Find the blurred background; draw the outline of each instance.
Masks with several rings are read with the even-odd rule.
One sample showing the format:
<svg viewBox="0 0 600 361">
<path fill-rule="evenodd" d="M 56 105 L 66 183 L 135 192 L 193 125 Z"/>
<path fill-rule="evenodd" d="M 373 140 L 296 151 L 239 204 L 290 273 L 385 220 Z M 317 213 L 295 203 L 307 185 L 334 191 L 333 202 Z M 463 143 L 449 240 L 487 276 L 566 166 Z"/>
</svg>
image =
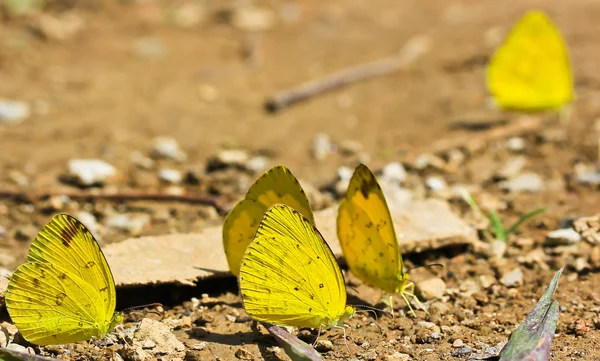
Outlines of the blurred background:
<svg viewBox="0 0 600 361">
<path fill-rule="evenodd" d="M 456 119 L 479 117 L 487 108 L 484 75 L 486 61 L 511 26 L 527 9 L 538 7 L 547 12 L 561 30 L 571 50 L 576 82 L 592 87 L 598 86 L 598 71 L 600 3 L 588 0 L 568 1 L 449 1 L 445 0 L 391 1 L 384 0 L 310 1 L 87 0 L 75 1 L 36 0 L 3 0 L 0 28 L 0 97 L 29 105 L 29 115 L 18 124 L 0 125 L 0 168 L 4 179 L 10 169 L 36 174 L 36 182 L 51 185 L 70 158 L 101 158 L 121 169 L 130 165 L 131 152 L 147 152 L 156 136 L 172 136 L 187 153 L 186 163 L 198 165 L 223 147 L 272 152 L 277 161 L 287 164 L 304 178 L 319 182 L 330 177 L 330 166 L 345 163 L 339 154 L 327 158 L 325 162 L 315 162 L 311 154 L 315 137 L 322 132 L 335 144 L 366 152 L 373 166 L 387 162 L 414 148 L 449 135 L 448 123 Z M 265 113 L 263 105 L 265 98 L 302 82 L 319 78 L 336 70 L 396 54 L 407 40 L 421 34 L 432 42 L 431 50 L 407 69 L 320 96 L 276 114 Z M 599 104 L 579 92 L 578 112 L 597 115 Z"/>
</svg>

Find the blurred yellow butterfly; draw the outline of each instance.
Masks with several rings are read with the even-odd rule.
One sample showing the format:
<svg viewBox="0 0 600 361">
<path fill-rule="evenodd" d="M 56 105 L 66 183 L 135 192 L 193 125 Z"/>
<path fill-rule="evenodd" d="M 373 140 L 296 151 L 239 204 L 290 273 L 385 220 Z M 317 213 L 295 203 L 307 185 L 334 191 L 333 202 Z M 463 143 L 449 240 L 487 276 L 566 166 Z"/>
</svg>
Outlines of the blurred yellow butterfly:
<svg viewBox="0 0 600 361">
<path fill-rule="evenodd" d="M 414 298 L 420 303 L 414 294 L 414 284 L 409 279 L 409 275 L 404 272 L 401 252 L 389 210 L 382 191 L 375 177 L 367 166 L 360 164 L 356 169 L 350 181 L 346 196 L 339 206 L 337 222 L 337 232 L 343 253 L 349 267 L 353 274 L 366 283 L 393 294 L 400 293 L 410 310 L 414 314 L 413 310 L 407 296 Z M 392 307 L 390 296 L 390 307 Z"/>
<path fill-rule="evenodd" d="M 24 338 L 31 343 L 40 345 L 63 344 L 103 337 L 122 321 L 121 313 L 115 313 L 116 295 L 112 273 L 97 242 L 89 231 L 81 222 L 69 215 L 61 214 L 54 217 L 40 232 L 32 244 L 28 254 L 27 261 L 15 270 L 9 282 L 5 298 L 9 315 Z"/>
<path fill-rule="evenodd" d="M 499 106 L 505 109 L 524 111 L 557 110 L 573 100 L 574 96 L 572 71 L 568 53 L 567 46 L 558 29 L 553 23 L 542 11 L 533 10 L 526 13 L 516 24 L 512 29 L 502 45 L 497 49 L 491 60 L 487 69 L 487 87 Z"/>
<path fill-rule="evenodd" d="M 344 321 L 354 314 L 354 308 L 346 305 L 346 292 L 344 279 L 333 253 L 313 223 L 297 211 L 286 205 L 278 204 L 268 209 L 242 259 L 239 275 L 240 291 L 245 309 L 250 316 L 257 320 L 288 326 L 317 328 L 342 326 Z"/>
<path fill-rule="evenodd" d="M 247 247 L 253 239 L 255 232 L 267 209 L 274 204 L 286 204 L 297 210 L 314 225 L 314 218 L 307 198 L 300 184 L 290 171 L 285 166 L 276 166 L 265 173 L 250 187 L 244 199 L 238 203 L 225 219 L 223 230 L 223 244 L 230 271 L 237 276 L 239 271 L 240 263 Z"/>
</svg>

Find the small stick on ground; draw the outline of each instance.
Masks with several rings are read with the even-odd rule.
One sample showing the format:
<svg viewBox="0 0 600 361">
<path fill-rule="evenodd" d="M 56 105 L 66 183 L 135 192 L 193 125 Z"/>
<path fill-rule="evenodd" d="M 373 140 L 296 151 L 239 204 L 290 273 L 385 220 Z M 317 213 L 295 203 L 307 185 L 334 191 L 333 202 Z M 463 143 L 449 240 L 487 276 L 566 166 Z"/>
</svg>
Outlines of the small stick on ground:
<svg viewBox="0 0 600 361">
<path fill-rule="evenodd" d="M 144 200 L 164 202 L 178 202 L 213 206 L 220 214 L 226 212 L 225 207 L 222 203 L 221 199 L 208 195 L 186 194 L 174 194 L 155 192 L 129 190 L 116 193 L 97 193 L 81 191 L 52 191 L 40 192 L 14 189 L 12 190 L 0 190 L 0 199 L 4 198 L 13 199 L 19 201 L 36 201 L 55 196 L 66 196 L 73 200 L 82 201 L 107 200 L 112 201 L 139 201 Z"/>
<path fill-rule="evenodd" d="M 286 90 L 267 99 L 265 106 L 268 111 L 275 112 L 296 103 L 303 101 L 320 94 L 366 79 L 391 73 L 400 69 L 404 68 L 418 59 L 430 49 L 431 45 L 429 38 L 422 36 L 417 36 L 407 41 L 398 55 L 388 57 L 368 63 L 356 66 L 339 71 L 329 75 L 324 78 L 307 82 L 288 90 Z"/>
</svg>

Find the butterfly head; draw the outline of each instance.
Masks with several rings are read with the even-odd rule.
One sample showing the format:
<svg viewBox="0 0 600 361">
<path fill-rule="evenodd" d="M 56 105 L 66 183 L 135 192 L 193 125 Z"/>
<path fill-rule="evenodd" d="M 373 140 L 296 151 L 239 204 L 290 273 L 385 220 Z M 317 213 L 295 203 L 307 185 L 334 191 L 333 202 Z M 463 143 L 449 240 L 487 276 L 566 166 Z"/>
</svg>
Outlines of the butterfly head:
<svg viewBox="0 0 600 361">
<path fill-rule="evenodd" d="M 355 314 L 355 310 L 354 307 L 350 306 L 346 306 L 344 310 L 344 312 L 339 318 L 336 325 L 334 326 L 343 326 L 344 322 Z"/>
<path fill-rule="evenodd" d="M 123 314 L 120 312 L 115 312 L 110 322 L 110 324 L 108 328 L 108 331 L 112 331 L 117 325 L 122 323 L 124 318 L 123 319 Z"/>
</svg>

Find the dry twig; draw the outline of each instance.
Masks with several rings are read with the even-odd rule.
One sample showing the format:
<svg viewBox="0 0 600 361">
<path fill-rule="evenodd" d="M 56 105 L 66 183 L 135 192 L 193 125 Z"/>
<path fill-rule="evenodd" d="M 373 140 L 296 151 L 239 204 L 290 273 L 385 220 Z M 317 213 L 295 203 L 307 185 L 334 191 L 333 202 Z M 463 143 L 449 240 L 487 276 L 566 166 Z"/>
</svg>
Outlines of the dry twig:
<svg viewBox="0 0 600 361">
<path fill-rule="evenodd" d="M 398 55 L 388 57 L 365 64 L 360 65 L 345 69 L 329 75 L 324 78 L 311 81 L 301 84 L 298 86 L 275 95 L 267 99 L 265 106 L 268 111 L 274 112 L 291 105 L 308 99 L 312 97 L 365 79 L 388 74 L 400 69 L 404 68 L 419 58 L 429 50 L 431 46 L 429 38 L 422 36 L 418 36 L 408 40 Z"/>
</svg>

